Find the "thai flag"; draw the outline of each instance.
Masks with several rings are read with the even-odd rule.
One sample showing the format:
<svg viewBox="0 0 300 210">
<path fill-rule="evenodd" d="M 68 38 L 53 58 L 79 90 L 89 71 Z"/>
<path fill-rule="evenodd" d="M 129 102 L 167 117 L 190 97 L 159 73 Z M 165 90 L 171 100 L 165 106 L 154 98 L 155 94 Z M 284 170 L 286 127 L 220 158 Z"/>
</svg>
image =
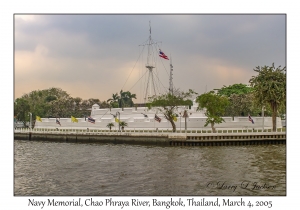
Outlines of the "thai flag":
<svg viewBox="0 0 300 210">
<path fill-rule="evenodd" d="M 155 113 L 155 118 L 154 119 L 160 123 L 161 122 L 161 118 L 159 118 Z"/>
<path fill-rule="evenodd" d="M 93 123 L 95 123 L 95 119 L 94 119 L 89 116 L 88 118 L 88 122 Z"/>
<path fill-rule="evenodd" d="M 159 56 L 167 60 L 169 60 L 169 59 L 159 48 Z"/>
<path fill-rule="evenodd" d="M 249 120 L 249 121 L 253 122 L 251 123 L 254 124 L 254 121 L 250 115 L 248 116 Z"/>
<path fill-rule="evenodd" d="M 60 122 L 56 117 L 56 123 L 60 125 L 61 126 Z"/>
</svg>

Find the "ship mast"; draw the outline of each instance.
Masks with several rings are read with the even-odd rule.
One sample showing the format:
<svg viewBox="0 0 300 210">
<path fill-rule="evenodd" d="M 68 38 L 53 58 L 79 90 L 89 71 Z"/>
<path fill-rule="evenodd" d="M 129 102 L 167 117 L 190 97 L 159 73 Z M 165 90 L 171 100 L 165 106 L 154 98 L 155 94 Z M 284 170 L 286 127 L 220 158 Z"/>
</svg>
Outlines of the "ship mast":
<svg viewBox="0 0 300 210">
<path fill-rule="evenodd" d="M 151 90 L 153 89 L 154 93 L 153 95 L 156 95 L 156 91 L 154 82 L 153 69 L 155 68 L 153 64 L 152 53 L 153 50 L 152 45 L 157 43 L 153 43 L 151 36 L 151 24 L 149 20 L 149 28 L 150 26 L 149 32 L 150 32 L 149 36 L 148 49 L 147 63 L 145 67 L 148 69 L 148 78 L 146 84 L 146 86 L 147 84 L 144 98 L 144 102 L 147 102 L 148 97 L 152 96 L 152 94 Z"/>
</svg>

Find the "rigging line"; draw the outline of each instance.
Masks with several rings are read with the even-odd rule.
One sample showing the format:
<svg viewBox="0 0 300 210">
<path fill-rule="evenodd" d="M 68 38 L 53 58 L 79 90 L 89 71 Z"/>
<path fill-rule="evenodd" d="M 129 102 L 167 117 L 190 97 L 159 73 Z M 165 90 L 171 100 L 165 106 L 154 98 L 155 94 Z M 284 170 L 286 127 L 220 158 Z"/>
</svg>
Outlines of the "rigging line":
<svg viewBox="0 0 300 210">
<path fill-rule="evenodd" d="M 154 78 L 153 80 L 153 84 L 154 82 L 153 86 L 156 87 L 156 88 L 158 92 L 158 95 L 160 93 L 159 86 L 157 83 L 157 82 Z"/>
<path fill-rule="evenodd" d="M 155 73 L 154 71 L 154 73 L 160 83 L 163 87 L 164 88 L 167 90 L 167 89 L 166 86 L 165 88 L 163 84 Z"/>
<path fill-rule="evenodd" d="M 143 51 L 145 46 L 143 46 L 143 48 L 139 56 L 132 69 L 130 73 L 125 82 L 125 83 L 121 89 L 122 91 L 127 82 L 129 78 L 132 73 L 132 72 L 135 67 L 135 66 L 139 59 Z"/>
<path fill-rule="evenodd" d="M 154 93 L 154 95 L 156 95 L 156 91 L 154 82 L 153 73 L 152 71 L 152 81 Z"/>
<path fill-rule="evenodd" d="M 159 89 L 159 94 L 164 93 L 164 88 L 167 89 L 162 85 L 164 84 L 160 84 L 161 82 L 162 81 L 158 81 L 156 78 L 155 82 L 157 83 L 158 91 Z M 158 75 L 155 75 L 155 76 L 159 78 Z"/>
<path fill-rule="evenodd" d="M 109 111 L 111 110 L 109 108 L 100 118 L 100 119 Z"/>
<path fill-rule="evenodd" d="M 144 77 L 147 72 L 146 70 L 145 72 L 140 78 L 129 90 L 129 91 L 138 83 L 140 79 Z"/>
</svg>

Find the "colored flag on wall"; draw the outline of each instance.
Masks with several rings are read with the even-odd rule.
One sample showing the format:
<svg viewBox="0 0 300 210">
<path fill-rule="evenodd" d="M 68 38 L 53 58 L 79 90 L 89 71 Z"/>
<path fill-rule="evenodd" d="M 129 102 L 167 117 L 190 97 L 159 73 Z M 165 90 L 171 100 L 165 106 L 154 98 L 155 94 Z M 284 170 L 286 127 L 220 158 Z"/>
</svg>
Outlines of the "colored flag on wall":
<svg viewBox="0 0 300 210">
<path fill-rule="evenodd" d="M 88 122 L 93 123 L 95 123 L 95 119 L 94 119 L 89 116 L 88 118 Z"/>
<path fill-rule="evenodd" d="M 36 120 L 42 122 L 41 118 L 38 116 L 36 116 Z"/>
<path fill-rule="evenodd" d="M 250 115 L 248 116 L 249 120 L 249 121 L 253 122 L 251 123 L 254 124 L 254 121 Z"/>
<path fill-rule="evenodd" d="M 61 126 L 60 122 L 56 117 L 56 123 L 60 125 Z"/>
<path fill-rule="evenodd" d="M 161 118 L 159 118 L 155 113 L 155 118 L 154 119 L 160 123 L 161 122 Z"/>
<path fill-rule="evenodd" d="M 115 122 L 119 123 L 119 119 L 117 118 L 115 118 Z"/>
<path fill-rule="evenodd" d="M 173 120 L 176 122 L 177 122 L 177 118 L 174 114 L 173 116 Z"/>
<path fill-rule="evenodd" d="M 169 60 L 169 59 L 159 48 L 159 56 L 167 60 Z"/>
<path fill-rule="evenodd" d="M 71 121 L 74 122 L 78 122 L 78 119 L 74 118 L 76 117 L 71 116 Z"/>
</svg>

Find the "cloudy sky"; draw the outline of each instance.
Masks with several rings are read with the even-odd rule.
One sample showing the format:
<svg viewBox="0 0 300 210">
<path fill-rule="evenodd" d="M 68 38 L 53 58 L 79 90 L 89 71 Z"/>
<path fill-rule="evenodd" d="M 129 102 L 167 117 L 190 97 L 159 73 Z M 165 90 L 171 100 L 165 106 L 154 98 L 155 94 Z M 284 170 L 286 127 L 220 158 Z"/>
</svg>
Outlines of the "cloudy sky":
<svg viewBox="0 0 300 210">
<path fill-rule="evenodd" d="M 15 99 L 34 90 L 58 87 L 66 91 L 73 97 L 80 97 L 84 99 L 97 98 L 103 101 L 111 97 L 112 93 L 118 92 L 122 89 L 137 94 L 137 102 L 141 102 L 144 97 L 147 80 L 146 68 L 147 46 L 143 47 L 149 37 L 149 22 L 151 22 L 151 37 L 158 45 L 156 49 L 161 48 L 164 53 L 171 58 L 174 69 L 173 74 L 173 82 L 175 87 L 184 90 L 192 89 L 201 94 L 206 91 L 238 83 L 248 84 L 250 78 L 257 74 L 252 70 L 257 66 L 272 65 L 273 61 L 276 66 L 286 66 L 286 15 L 280 15 L 122 15 L 16 15 L 14 17 L 14 46 L 15 66 L 14 70 L 15 88 Z M 160 88 L 160 92 L 165 91 L 169 84 L 169 61 L 158 57 L 158 53 L 154 50 L 151 56 L 156 56 L 154 77 Z"/>
</svg>

